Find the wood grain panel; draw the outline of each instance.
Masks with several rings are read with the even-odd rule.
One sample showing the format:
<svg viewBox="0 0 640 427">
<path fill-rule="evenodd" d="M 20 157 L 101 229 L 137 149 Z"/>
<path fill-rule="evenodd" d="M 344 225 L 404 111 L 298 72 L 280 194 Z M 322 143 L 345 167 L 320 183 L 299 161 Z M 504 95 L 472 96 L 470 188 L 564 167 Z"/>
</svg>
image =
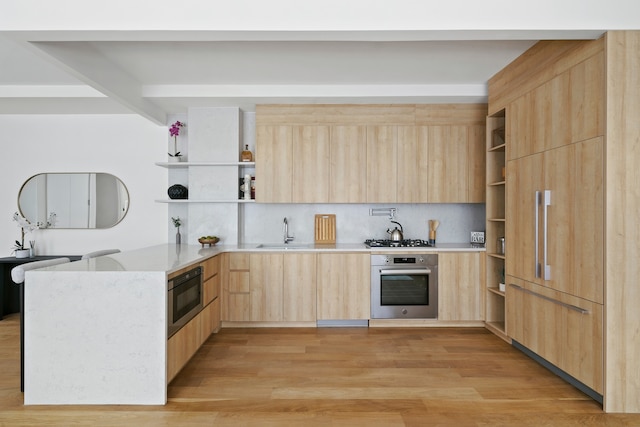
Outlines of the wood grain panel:
<svg viewBox="0 0 640 427">
<path fill-rule="evenodd" d="M 640 270 L 640 224 L 637 217 L 640 210 L 640 197 L 638 193 L 640 186 L 640 152 L 639 148 L 640 128 L 637 121 L 640 116 L 640 46 L 640 31 L 623 32 L 613 31 L 606 34 L 606 159 L 605 246 L 606 260 L 605 269 L 607 311 L 605 323 L 606 337 L 606 365 L 605 410 L 613 412 L 640 412 L 640 347 L 637 342 L 640 313 L 637 306 L 640 299 L 640 288 L 638 281 Z"/>
<path fill-rule="evenodd" d="M 493 115 L 521 96 L 566 71 L 575 65 L 604 50 L 604 42 L 602 38 L 594 41 L 566 40 L 540 41 L 495 75 L 489 81 L 489 101 L 488 114 Z"/>
<path fill-rule="evenodd" d="M 328 126 L 294 126 L 293 131 L 293 153 L 292 202 L 297 203 L 327 203 L 329 199 L 330 149 L 330 134 Z"/>
<path fill-rule="evenodd" d="M 250 292 L 251 298 L 250 321 L 283 321 L 283 254 L 262 254 L 254 253 L 250 255 L 251 262 L 250 279 Z"/>
<path fill-rule="evenodd" d="M 467 202 L 469 177 L 469 159 L 468 132 L 466 126 L 429 126 L 428 149 L 429 166 L 428 171 L 429 199 L 430 203 L 462 203 Z"/>
<path fill-rule="evenodd" d="M 316 321 L 316 254 L 286 254 L 284 260 L 285 260 L 283 280 L 283 320 L 288 322 L 309 321 Z"/>
<path fill-rule="evenodd" d="M 484 253 L 477 252 L 471 253 L 440 253 L 438 255 L 438 320 L 484 320 L 483 278 L 485 274 L 485 268 Z"/>
<path fill-rule="evenodd" d="M 256 126 L 256 202 L 267 203 L 290 203 L 292 199 L 292 176 L 293 154 L 293 131 L 291 126 Z"/>
<path fill-rule="evenodd" d="M 598 304 L 527 282 L 511 278 L 507 284 L 508 330 L 514 339 L 599 393 L 603 393 L 603 306 Z M 512 284 L 520 287 L 515 289 Z"/>
<path fill-rule="evenodd" d="M 509 104 L 506 110 L 506 137 L 508 141 L 507 148 L 507 156 L 508 160 L 512 160 L 520 158 L 532 152 L 533 136 L 532 107 L 532 93 L 526 93 Z"/>
<path fill-rule="evenodd" d="M 220 275 L 216 274 L 215 276 L 211 277 L 203 282 L 202 297 L 204 306 L 208 304 L 220 295 Z"/>
<path fill-rule="evenodd" d="M 411 104 L 388 105 L 382 104 L 351 105 L 347 104 L 327 104 L 289 105 L 256 105 L 256 126 L 271 125 L 413 125 L 415 121 L 415 105 Z"/>
<path fill-rule="evenodd" d="M 250 254 L 246 253 L 228 253 L 228 266 L 229 270 L 250 270 Z"/>
<path fill-rule="evenodd" d="M 415 125 L 433 126 L 436 125 L 480 125 L 484 127 L 487 113 L 487 104 L 417 104 L 415 107 Z"/>
<path fill-rule="evenodd" d="M 398 126 L 397 181 L 396 187 L 397 195 L 397 200 L 406 203 L 428 203 L 428 134 L 425 127 L 407 126 Z M 423 132 L 422 136 L 418 138 L 418 132 Z"/>
<path fill-rule="evenodd" d="M 507 169 L 507 208 L 506 235 L 507 255 L 505 264 L 506 274 L 518 277 L 532 282 L 536 281 L 535 261 L 536 253 L 535 243 L 536 241 L 535 222 L 536 203 L 535 192 L 543 189 L 543 154 L 535 155 L 508 162 Z M 540 216 L 538 222 L 538 233 L 541 232 Z M 538 246 L 538 258 L 540 249 Z"/>
<path fill-rule="evenodd" d="M 468 160 L 468 189 L 466 202 L 471 203 L 484 203 L 486 200 L 486 163 L 485 140 L 486 127 L 483 123 L 482 125 L 470 126 L 467 127 L 468 133 L 468 152 L 467 156 Z"/>
<path fill-rule="evenodd" d="M 220 269 L 220 261 L 221 257 L 219 254 L 208 259 L 201 263 L 201 265 L 203 268 L 203 279 L 207 279 L 219 273 Z"/>
<path fill-rule="evenodd" d="M 367 148 L 366 135 L 366 126 L 332 126 L 330 141 L 330 175 L 329 202 L 334 203 L 364 203 L 366 199 L 367 170 L 365 165 Z"/>
<path fill-rule="evenodd" d="M 366 166 L 367 173 L 366 182 L 366 199 L 368 203 L 397 202 L 397 197 L 396 183 L 397 183 L 398 130 L 397 126 L 367 126 L 367 133 Z"/>
<path fill-rule="evenodd" d="M 572 68 L 570 72 L 570 86 L 571 100 L 570 104 L 571 120 L 571 141 L 581 141 L 604 135 L 605 105 L 605 67 L 604 63 L 605 59 L 604 52 L 599 52 L 593 56 Z"/>
<path fill-rule="evenodd" d="M 317 319 L 322 320 L 348 319 L 346 320 L 370 319 L 370 254 L 338 253 L 331 254 L 317 254 Z"/>
</svg>

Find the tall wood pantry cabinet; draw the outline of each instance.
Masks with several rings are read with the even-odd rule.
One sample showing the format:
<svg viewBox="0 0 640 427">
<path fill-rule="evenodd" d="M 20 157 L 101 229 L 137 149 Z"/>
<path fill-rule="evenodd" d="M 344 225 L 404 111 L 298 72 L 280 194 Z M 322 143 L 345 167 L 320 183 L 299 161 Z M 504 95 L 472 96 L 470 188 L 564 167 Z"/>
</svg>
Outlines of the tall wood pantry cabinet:
<svg viewBox="0 0 640 427">
<path fill-rule="evenodd" d="M 640 115 L 640 31 L 612 31 L 596 41 L 540 41 L 489 81 L 489 123 L 505 120 L 505 221 L 506 251 L 504 259 L 506 277 L 505 334 L 518 346 L 562 370 L 568 379 L 602 402 L 605 412 L 640 413 L 640 348 L 637 343 L 640 321 L 640 288 L 637 283 L 640 272 L 640 199 L 637 188 L 640 181 L 640 128 L 637 124 Z M 490 199 L 488 189 L 487 210 L 500 206 Z"/>
</svg>

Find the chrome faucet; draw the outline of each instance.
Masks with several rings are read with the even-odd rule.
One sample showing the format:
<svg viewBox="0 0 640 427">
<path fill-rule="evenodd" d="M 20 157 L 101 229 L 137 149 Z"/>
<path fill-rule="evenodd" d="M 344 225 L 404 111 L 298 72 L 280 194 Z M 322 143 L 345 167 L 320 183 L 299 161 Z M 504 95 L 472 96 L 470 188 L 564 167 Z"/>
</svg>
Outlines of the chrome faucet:
<svg viewBox="0 0 640 427">
<path fill-rule="evenodd" d="M 286 217 L 284 217 L 284 244 L 288 244 L 290 242 L 294 240 L 294 238 L 293 236 L 289 236 L 288 229 L 288 222 Z"/>
</svg>

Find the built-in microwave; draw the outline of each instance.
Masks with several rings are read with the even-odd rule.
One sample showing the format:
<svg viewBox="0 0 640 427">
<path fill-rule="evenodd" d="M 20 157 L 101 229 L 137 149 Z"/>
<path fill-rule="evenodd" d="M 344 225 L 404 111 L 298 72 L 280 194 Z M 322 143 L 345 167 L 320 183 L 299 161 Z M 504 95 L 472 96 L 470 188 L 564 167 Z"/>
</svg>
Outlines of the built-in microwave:
<svg viewBox="0 0 640 427">
<path fill-rule="evenodd" d="M 168 280 L 168 310 L 167 314 L 168 332 L 168 337 L 170 337 L 197 315 L 203 309 L 202 298 L 202 267 L 197 267 Z"/>
</svg>

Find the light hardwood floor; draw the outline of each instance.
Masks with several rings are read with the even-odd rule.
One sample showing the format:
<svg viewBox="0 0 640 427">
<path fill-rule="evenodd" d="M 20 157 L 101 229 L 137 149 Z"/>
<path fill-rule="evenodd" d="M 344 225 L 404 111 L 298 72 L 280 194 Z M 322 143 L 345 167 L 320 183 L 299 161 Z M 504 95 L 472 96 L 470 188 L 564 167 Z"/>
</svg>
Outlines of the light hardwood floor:
<svg viewBox="0 0 640 427">
<path fill-rule="evenodd" d="M 19 331 L 17 315 L 8 315 L 0 324 L 0 426 L 306 426 L 640 426 L 640 416 L 604 414 L 599 405 L 484 329 L 386 329 L 370 328 L 270 329 L 225 329 L 210 338 L 170 385 L 167 406 L 23 406 L 19 385 Z"/>
</svg>

